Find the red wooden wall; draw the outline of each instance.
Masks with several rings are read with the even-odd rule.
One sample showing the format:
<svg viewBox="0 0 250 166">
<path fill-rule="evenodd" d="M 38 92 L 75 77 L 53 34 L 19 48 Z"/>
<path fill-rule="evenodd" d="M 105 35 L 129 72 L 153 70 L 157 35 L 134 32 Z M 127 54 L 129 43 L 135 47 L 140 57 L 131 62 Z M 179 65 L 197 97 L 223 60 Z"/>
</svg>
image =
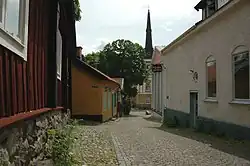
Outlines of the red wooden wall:
<svg viewBox="0 0 250 166">
<path fill-rule="evenodd" d="M 47 75 L 46 54 L 47 48 L 48 26 L 48 11 L 47 11 L 50 0 L 30 0 L 29 28 L 28 43 L 28 55 L 27 62 L 22 59 L 10 51 L 0 45 L 0 118 L 13 115 L 22 112 L 43 108 L 47 106 Z M 57 99 L 58 106 L 62 105 L 62 84 L 58 79 L 58 84 L 57 91 L 58 95 Z"/>
<path fill-rule="evenodd" d="M 27 63 L 22 60 L 22 59 L 15 55 L 13 53 L 1 46 L 0 47 L 0 117 L 6 116 L 10 116 L 20 112 L 23 112 L 28 109 L 27 84 Z"/>
</svg>

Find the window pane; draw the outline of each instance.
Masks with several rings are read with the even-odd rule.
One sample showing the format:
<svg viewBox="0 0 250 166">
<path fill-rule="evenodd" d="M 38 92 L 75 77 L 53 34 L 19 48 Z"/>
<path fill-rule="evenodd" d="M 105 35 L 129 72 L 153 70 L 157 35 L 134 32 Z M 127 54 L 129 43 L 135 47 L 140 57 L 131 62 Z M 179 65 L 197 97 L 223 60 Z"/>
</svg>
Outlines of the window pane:
<svg viewBox="0 0 250 166">
<path fill-rule="evenodd" d="M 19 6 L 20 0 L 7 0 L 6 3 L 7 8 L 6 9 L 6 20 L 5 29 L 12 34 L 16 36 L 20 35 L 19 34 L 19 14 L 20 4 Z"/>
<path fill-rule="evenodd" d="M 150 82 L 147 82 L 145 88 L 146 93 L 147 92 L 151 92 L 151 89 Z"/>
<path fill-rule="evenodd" d="M 243 52 L 245 53 L 240 53 L 234 56 L 234 70 L 235 88 L 235 98 L 240 99 L 249 99 L 249 52 Z"/>
<path fill-rule="evenodd" d="M 116 107 L 117 101 L 117 94 L 115 92 L 113 95 L 113 99 L 114 107 Z"/>
<path fill-rule="evenodd" d="M 3 9 L 3 0 L 0 0 L 0 23 L 2 23 Z"/>
<path fill-rule="evenodd" d="M 216 61 L 210 61 L 212 62 L 207 62 L 207 85 L 208 83 L 207 88 L 207 96 L 210 97 L 216 97 Z"/>
<path fill-rule="evenodd" d="M 56 56 L 57 62 L 57 74 L 60 80 L 61 76 L 61 69 L 62 53 L 62 38 L 59 27 L 60 13 L 59 9 L 59 5 L 58 4 L 57 20 L 57 30 L 56 45 L 57 46 L 56 49 L 57 58 Z"/>
<path fill-rule="evenodd" d="M 105 111 L 107 108 L 107 94 L 106 89 L 103 93 L 103 110 Z"/>
<path fill-rule="evenodd" d="M 57 64 L 57 74 L 60 79 L 61 77 L 61 69 L 62 53 L 62 38 L 59 28 L 57 31 L 57 36 L 56 41 L 57 41 L 56 45 L 57 45 L 56 51 L 57 57 L 56 56 Z"/>
<path fill-rule="evenodd" d="M 112 95 L 109 89 L 108 94 L 108 110 L 111 110 L 112 106 L 111 108 L 112 100 Z"/>
</svg>

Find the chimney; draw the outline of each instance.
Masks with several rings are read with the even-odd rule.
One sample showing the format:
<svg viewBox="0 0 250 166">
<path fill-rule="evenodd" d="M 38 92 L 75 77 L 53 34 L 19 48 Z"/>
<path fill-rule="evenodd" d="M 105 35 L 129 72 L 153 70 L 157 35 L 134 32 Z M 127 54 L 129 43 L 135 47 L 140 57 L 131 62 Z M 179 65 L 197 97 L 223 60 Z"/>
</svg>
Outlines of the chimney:
<svg viewBox="0 0 250 166">
<path fill-rule="evenodd" d="M 77 58 L 79 58 L 80 59 L 82 55 L 82 48 L 83 47 L 79 46 L 77 48 L 77 55 L 76 53 Z"/>
</svg>

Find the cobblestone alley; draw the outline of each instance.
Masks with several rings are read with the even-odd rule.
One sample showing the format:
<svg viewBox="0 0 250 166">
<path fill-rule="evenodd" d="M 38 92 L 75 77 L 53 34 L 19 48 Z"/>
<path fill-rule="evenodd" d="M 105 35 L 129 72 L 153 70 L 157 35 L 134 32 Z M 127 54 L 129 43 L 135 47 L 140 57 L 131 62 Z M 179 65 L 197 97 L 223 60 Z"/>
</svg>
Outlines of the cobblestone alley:
<svg viewBox="0 0 250 166">
<path fill-rule="evenodd" d="M 75 133 L 80 138 L 77 142 L 76 146 L 79 149 L 75 151 L 80 159 L 81 158 L 87 166 L 91 165 L 95 166 L 99 165 L 108 166 L 116 165 L 127 166 L 210 166 L 250 166 L 250 149 L 249 143 L 229 140 L 231 141 L 221 139 L 200 133 L 194 132 L 188 129 L 162 128 L 160 122 L 151 118 L 147 118 L 144 111 L 140 112 L 132 112 L 130 116 L 121 118 L 119 121 L 106 123 L 101 125 L 81 125 L 76 128 Z"/>
</svg>

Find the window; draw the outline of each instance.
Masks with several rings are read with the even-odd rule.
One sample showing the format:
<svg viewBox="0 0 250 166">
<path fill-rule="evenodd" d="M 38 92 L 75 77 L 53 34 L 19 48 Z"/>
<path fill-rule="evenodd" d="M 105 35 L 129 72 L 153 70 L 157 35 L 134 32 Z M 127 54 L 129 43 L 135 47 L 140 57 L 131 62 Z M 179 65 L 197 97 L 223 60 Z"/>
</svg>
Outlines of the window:
<svg viewBox="0 0 250 166">
<path fill-rule="evenodd" d="M 207 77 L 207 97 L 210 98 L 215 98 L 216 96 L 216 61 L 214 57 L 213 56 L 209 56 L 206 61 L 206 65 Z"/>
<path fill-rule="evenodd" d="M 206 7 L 202 10 L 204 11 L 203 15 L 203 19 L 208 17 L 212 15 L 212 14 L 216 12 L 217 8 L 217 0 L 207 0 L 206 3 Z"/>
<path fill-rule="evenodd" d="M 218 0 L 218 8 L 220 8 L 226 4 L 229 0 Z"/>
<path fill-rule="evenodd" d="M 22 57 L 26 60 L 27 58 L 27 46 L 28 28 L 29 0 L 0 0 L 0 44 L 7 48 L 16 54 Z"/>
<path fill-rule="evenodd" d="M 145 87 L 145 92 L 151 92 L 151 86 L 150 81 L 147 81 Z"/>
<path fill-rule="evenodd" d="M 116 91 L 113 95 L 113 99 L 114 107 L 116 107 L 117 101 L 117 94 Z"/>
<path fill-rule="evenodd" d="M 108 95 L 108 110 L 111 110 L 112 106 L 112 94 L 110 89 L 109 88 Z"/>
<path fill-rule="evenodd" d="M 234 98 L 237 99 L 250 99 L 249 90 L 249 49 L 244 46 L 239 46 L 234 50 L 232 54 L 233 56 L 233 69 L 234 87 Z"/>
<path fill-rule="evenodd" d="M 150 104 L 150 97 L 147 97 L 146 100 L 146 104 Z"/>
<path fill-rule="evenodd" d="M 107 90 L 104 90 L 103 95 L 103 109 L 104 111 L 107 110 Z"/>
<path fill-rule="evenodd" d="M 62 58 L 62 38 L 59 27 L 60 13 L 60 7 L 58 2 L 57 20 L 57 31 L 56 46 L 57 44 L 56 52 L 57 58 L 56 56 L 57 60 L 57 77 L 60 81 L 61 79 L 61 74 Z"/>
</svg>

